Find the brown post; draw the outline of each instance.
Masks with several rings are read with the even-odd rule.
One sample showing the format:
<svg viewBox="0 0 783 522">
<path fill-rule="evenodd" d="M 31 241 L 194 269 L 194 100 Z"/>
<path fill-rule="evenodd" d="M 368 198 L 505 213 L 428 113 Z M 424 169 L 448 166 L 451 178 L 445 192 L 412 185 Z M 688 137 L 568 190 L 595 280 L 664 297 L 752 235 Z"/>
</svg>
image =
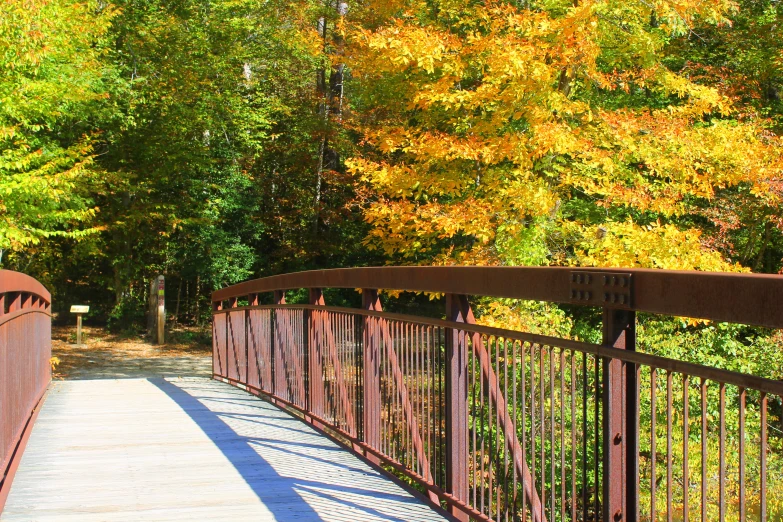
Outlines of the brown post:
<svg viewBox="0 0 783 522">
<path fill-rule="evenodd" d="M 157 334 L 157 343 L 162 345 L 165 341 L 165 323 L 166 319 L 165 306 L 165 281 L 163 275 L 159 275 L 156 280 L 157 300 L 156 318 Z"/>
<path fill-rule="evenodd" d="M 635 522 L 638 510 L 638 500 L 635 496 L 638 482 L 638 398 L 636 366 L 617 359 L 603 359 L 603 393 L 602 397 L 603 415 L 603 520 L 611 522 Z M 635 312 L 608 308 L 603 309 L 603 345 L 615 348 L 636 351 L 635 321 Z"/>
<path fill-rule="evenodd" d="M 364 394 L 363 423 L 364 442 L 376 450 L 380 450 L 381 399 L 380 386 L 381 386 L 380 375 L 381 346 L 382 340 L 380 324 L 381 319 L 365 316 L 363 320 L 363 340 L 364 352 L 363 356 Z M 381 312 L 382 307 L 377 289 L 362 289 L 362 309 L 367 310 Z M 367 457 L 377 465 L 380 461 L 376 456 L 368 453 Z"/>
<path fill-rule="evenodd" d="M 219 355 L 217 352 L 218 347 L 216 344 L 217 333 L 214 316 L 213 314 L 212 322 L 212 326 L 213 334 L 212 338 L 213 348 L 212 354 L 213 360 L 213 374 L 217 374 L 220 369 L 218 366 Z M 212 308 L 213 312 L 221 311 L 223 308 L 223 301 L 212 301 Z"/>
<path fill-rule="evenodd" d="M 245 376 L 246 384 L 248 384 L 250 379 L 250 356 L 249 352 L 250 334 L 250 310 L 245 310 L 244 314 L 245 336 Z M 258 306 L 258 293 L 250 293 L 247 298 L 248 306 Z"/>
<path fill-rule="evenodd" d="M 467 409 L 468 379 L 467 340 L 465 333 L 454 329 L 448 329 L 446 336 L 446 482 L 447 492 L 467 504 L 469 491 L 468 476 L 468 414 Z M 446 320 L 471 324 L 475 322 L 467 297 L 463 295 L 446 294 Z M 450 513 L 459 520 L 466 522 L 470 519 L 467 514 L 451 506 Z"/>
<path fill-rule="evenodd" d="M 82 315 L 84 314 L 78 313 L 77 316 L 77 335 L 76 346 L 81 347 L 82 345 Z"/>
<path fill-rule="evenodd" d="M 307 333 L 306 367 L 307 371 L 308 408 L 310 412 L 322 417 L 324 416 L 323 370 L 322 369 L 324 340 L 318 332 L 323 332 L 324 312 L 313 310 L 305 310 L 305 325 Z M 322 289 L 318 288 L 309 288 L 309 305 L 325 306 Z"/>
<path fill-rule="evenodd" d="M 275 310 L 273 309 L 274 319 L 271 323 L 271 333 L 270 337 L 271 347 L 271 369 L 272 377 L 271 386 L 272 394 L 274 395 L 278 392 L 276 384 L 277 378 L 276 373 L 280 367 L 282 361 L 279 360 L 282 356 L 277 348 L 276 338 L 281 330 L 281 325 Z M 273 302 L 277 305 L 286 304 L 285 293 L 283 290 L 275 290 L 273 293 Z"/>
<path fill-rule="evenodd" d="M 6 313 L 5 309 L 6 299 L 6 295 L 7 294 L 4 293 L 0 294 L 0 315 L 4 315 Z"/>
</svg>

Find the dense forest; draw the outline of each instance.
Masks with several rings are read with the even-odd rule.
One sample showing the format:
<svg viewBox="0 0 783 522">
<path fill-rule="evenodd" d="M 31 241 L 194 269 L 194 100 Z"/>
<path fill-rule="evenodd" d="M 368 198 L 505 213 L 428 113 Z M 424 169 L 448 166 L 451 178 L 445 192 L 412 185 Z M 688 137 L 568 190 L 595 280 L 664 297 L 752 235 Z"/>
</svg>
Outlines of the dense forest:
<svg viewBox="0 0 783 522">
<path fill-rule="evenodd" d="M 368 0 L 356 3 L 327 0 L 128 0 L 106 1 L 12 0 L 3 3 L 0 29 L 0 266 L 32 274 L 52 289 L 57 310 L 76 302 L 90 302 L 93 318 L 124 326 L 142 318 L 150 277 L 166 275 L 171 316 L 185 322 L 207 318 L 210 291 L 241 280 L 302 269 L 392 264 L 459 264 L 617 266 L 777 273 L 783 265 L 783 142 L 783 6 L 775 0 L 580 1 L 428 0 Z M 485 322 L 523 323 L 531 315 L 548 318 L 538 327 L 578 336 L 578 326 L 567 312 L 543 305 L 493 302 L 484 307 Z M 711 327 L 667 322 L 665 327 L 703 338 Z"/>
<path fill-rule="evenodd" d="M 211 291 L 250 278 L 315 268 L 391 265 L 468 265 L 620 267 L 783 273 L 783 2 L 776 0 L 316 0 L 4 0 L 0 22 L 0 267 L 30 273 L 52 290 L 56 321 L 72 320 L 66 308 L 75 303 L 92 305 L 88 321 L 126 332 L 142 331 L 150 279 L 165 275 L 170 322 L 208 326 Z M 780 331 L 639 314 L 636 334 L 640 351 L 783 380 L 783 335 Z M 479 323 L 601 343 L 600 314 L 546 303 L 480 299 L 473 303 Z M 769 520 L 783 518 L 783 403 L 770 398 Z M 671 431 L 671 372 L 646 376 L 639 416 L 664 422 L 651 397 L 651 382 L 668 382 L 668 423 Z M 730 411 L 728 489 L 738 488 L 736 407 Z M 684 476 L 670 464 L 699 457 L 670 451 L 668 485 Z M 758 491 L 759 452 L 749 457 L 749 491 Z M 646 492 L 658 478 L 649 458 L 640 464 Z M 686 383 L 675 384 L 675 405 L 695 403 Z M 745 406 L 745 392 L 732 387 L 724 400 Z M 673 444 L 654 431 L 639 448 L 645 457 L 650 440 Z M 760 418 L 748 415 L 748 433 L 759 434 Z M 433 296 L 427 313 L 442 314 L 443 305 Z M 410 301 L 423 308 L 429 296 L 413 296 Z M 711 451 L 709 469 L 724 468 Z M 737 503 L 730 499 L 729 518 L 736 519 Z"/>
</svg>

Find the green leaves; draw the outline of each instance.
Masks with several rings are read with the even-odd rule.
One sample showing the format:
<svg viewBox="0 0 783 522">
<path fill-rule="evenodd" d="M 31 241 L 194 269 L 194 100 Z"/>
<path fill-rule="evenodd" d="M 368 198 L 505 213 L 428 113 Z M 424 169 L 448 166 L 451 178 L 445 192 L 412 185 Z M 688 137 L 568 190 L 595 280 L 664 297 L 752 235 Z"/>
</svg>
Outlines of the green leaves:
<svg viewBox="0 0 783 522">
<path fill-rule="evenodd" d="M 107 50 L 107 34 L 114 12 L 94 2 L 76 4 L 59 0 L 25 2 L 13 0 L 4 3 L 0 27 L 0 164 L 0 249 L 18 251 L 26 249 L 49 237 L 82 238 L 98 229 L 88 223 L 97 212 L 91 205 L 89 186 L 99 174 L 92 161 L 97 130 L 95 124 L 109 94 L 107 83 L 110 77 L 104 62 Z"/>
</svg>

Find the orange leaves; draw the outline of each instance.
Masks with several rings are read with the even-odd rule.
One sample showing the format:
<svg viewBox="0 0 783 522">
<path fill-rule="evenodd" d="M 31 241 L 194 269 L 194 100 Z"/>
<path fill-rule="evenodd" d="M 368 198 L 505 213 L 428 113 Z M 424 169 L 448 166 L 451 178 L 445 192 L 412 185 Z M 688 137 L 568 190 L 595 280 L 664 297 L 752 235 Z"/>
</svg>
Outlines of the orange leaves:
<svg viewBox="0 0 783 522">
<path fill-rule="evenodd" d="M 434 4 L 411 5 L 402 17 L 348 34 L 353 46 L 351 67 L 382 86 L 382 90 L 365 83 L 364 112 L 356 127 L 363 135 L 364 153 L 348 162 L 355 177 L 374 191 L 364 209 L 372 230 L 366 242 L 395 258 L 442 263 L 451 261 L 514 262 L 518 260 L 707 269 L 733 269 L 696 230 L 671 224 L 686 215 L 699 214 L 726 190 L 748 189 L 751 195 L 773 206 L 783 194 L 783 143 L 765 130 L 763 122 L 737 121 L 735 102 L 712 85 L 696 82 L 665 67 L 662 52 L 667 38 L 688 30 L 696 21 L 722 25 L 735 5 L 727 0 L 661 0 L 653 2 L 554 2 L 530 10 L 495 0 L 469 4 L 435 0 Z M 609 230 L 602 240 L 593 239 L 593 226 L 604 222 Z M 661 216 L 672 222 L 646 227 L 639 224 L 654 222 Z M 543 233 L 527 233 L 531 227 L 547 228 Z M 532 248 L 514 246 L 513 242 L 531 242 Z"/>
</svg>

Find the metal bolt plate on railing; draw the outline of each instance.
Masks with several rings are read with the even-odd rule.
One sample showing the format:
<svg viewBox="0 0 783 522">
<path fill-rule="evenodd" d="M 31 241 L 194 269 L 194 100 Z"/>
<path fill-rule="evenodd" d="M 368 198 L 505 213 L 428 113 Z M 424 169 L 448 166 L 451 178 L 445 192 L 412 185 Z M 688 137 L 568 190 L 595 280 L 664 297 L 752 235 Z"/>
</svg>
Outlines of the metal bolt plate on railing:
<svg viewBox="0 0 783 522">
<path fill-rule="evenodd" d="M 570 303 L 591 306 L 598 306 L 619 309 L 632 309 L 632 273 L 572 271 L 570 275 Z"/>
</svg>

